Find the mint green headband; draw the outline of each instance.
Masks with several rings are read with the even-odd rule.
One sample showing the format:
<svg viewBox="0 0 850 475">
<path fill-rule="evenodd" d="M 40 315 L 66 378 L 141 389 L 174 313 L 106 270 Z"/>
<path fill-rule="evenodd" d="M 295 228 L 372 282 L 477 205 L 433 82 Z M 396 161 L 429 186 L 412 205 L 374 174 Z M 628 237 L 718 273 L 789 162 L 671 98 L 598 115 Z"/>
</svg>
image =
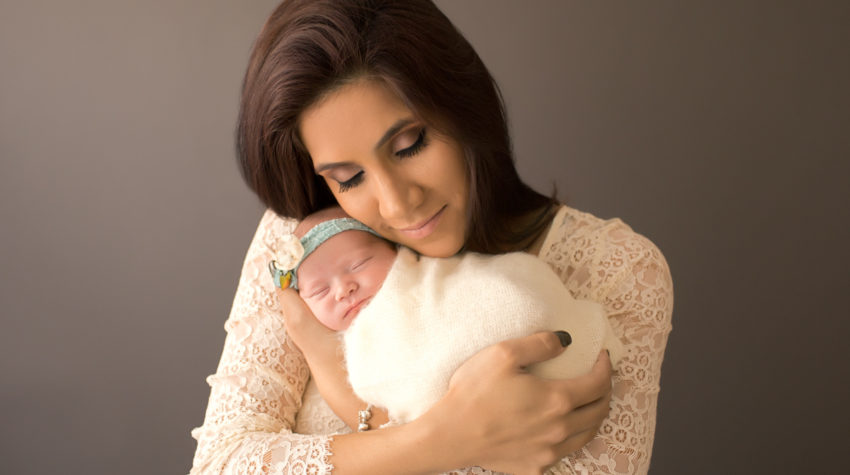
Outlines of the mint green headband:
<svg viewBox="0 0 850 475">
<path fill-rule="evenodd" d="M 291 287 L 297 290 L 297 270 L 302 262 L 323 243 L 332 237 L 342 232 L 350 230 L 358 230 L 368 232 L 376 236 L 381 237 L 378 233 L 353 218 L 339 218 L 320 223 L 308 231 L 299 241 L 290 236 L 285 245 L 286 249 L 280 249 L 286 253 L 286 260 L 281 268 L 277 260 L 272 260 L 269 264 L 269 270 L 276 286 L 283 289 Z"/>
</svg>

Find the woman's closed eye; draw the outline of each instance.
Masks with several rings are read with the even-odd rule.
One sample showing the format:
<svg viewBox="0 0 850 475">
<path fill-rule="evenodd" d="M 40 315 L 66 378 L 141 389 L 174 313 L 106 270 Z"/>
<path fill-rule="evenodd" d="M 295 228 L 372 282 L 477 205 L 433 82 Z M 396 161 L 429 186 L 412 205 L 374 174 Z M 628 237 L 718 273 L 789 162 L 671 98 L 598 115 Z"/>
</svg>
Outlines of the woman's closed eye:
<svg viewBox="0 0 850 475">
<path fill-rule="evenodd" d="M 419 130 L 417 136 L 416 134 L 414 143 L 401 149 L 394 152 L 396 156 L 403 158 L 407 158 L 415 155 L 421 151 L 427 144 L 426 135 L 426 130 L 423 126 L 423 128 Z M 410 133 L 414 133 L 413 131 Z"/>
<path fill-rule="evenodd" d="M 339 184 L 339 192 L 341 193 L 346 191 L 355 186 L 359 185 L 362 181 L 364 177 L 364 172 L 361 170 L 355 174 L 347 180 L 338 182 Z"/>
<path fill-rule="evenodd" d="M 397 144 L 404 147 L 393 152 L 395 156 L 403 159 L 411 157 L 419 153 L 428 143 L 426 133 L 426 129 L 423 127 L 417 131 L 413 130 L 401 135 L 396 141 Z M 342 193 L 351 189 L 359 185 L 365 177 L 363 170 L 359 170 L 348 178 L 344 180 L 334 177 L 333 178 L 339 185 L 338 193 Z M 409 146 L 405 144 L 412 142 Z"/>
</svg>

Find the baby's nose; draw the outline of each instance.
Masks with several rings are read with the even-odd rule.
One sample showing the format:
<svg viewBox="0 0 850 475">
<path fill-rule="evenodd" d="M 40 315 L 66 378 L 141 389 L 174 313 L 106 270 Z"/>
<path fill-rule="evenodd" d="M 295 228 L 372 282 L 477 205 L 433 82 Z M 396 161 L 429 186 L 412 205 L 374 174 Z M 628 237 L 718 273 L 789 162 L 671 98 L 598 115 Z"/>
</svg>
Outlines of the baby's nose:
<svg viewBox="0 0 850 475">
<path fill-rule="evenodd" d="M 352 281 L 348 281 L 343 283 L 338 287 L 336 298 L 338 302 L 347 298 L 355 292 L 358 286 L 356 282 Z"/>
</svg>

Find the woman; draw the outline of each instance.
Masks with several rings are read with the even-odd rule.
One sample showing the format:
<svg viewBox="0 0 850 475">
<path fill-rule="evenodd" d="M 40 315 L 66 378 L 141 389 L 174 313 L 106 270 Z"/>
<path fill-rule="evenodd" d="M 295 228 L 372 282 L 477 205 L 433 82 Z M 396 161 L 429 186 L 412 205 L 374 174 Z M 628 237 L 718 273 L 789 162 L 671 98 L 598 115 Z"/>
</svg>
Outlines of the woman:
<svg viewBox="0 0 850 475">
<path fill-rule="evenodd" d="M 217 373 L 209 378 L 212 391 L 204 425 L 192 433 L 199 441 L 192 471 L 220 473 L 385 473 L 484 472 L 481 468 L 514 473 L 540 473 L 553 464 L 556 472 L 634 473 L 647 471 L 651 452 L 660 365 L 670 326 L 672 289 L 667 266 L 657 248 L 618 220 L 605 221 L 563 206 L 523 185 L 514 169 L 502 102 L 491 77 L 472 48 L 430 1 L 357 0 L 341 1 L 296 0 L 283 2 L 272 14 L 256 41 L 245 79 L 237 137 L 242 172 L 249 185 L 269 208 L 249 249 L 230 319 L 223 355 Z M 554 333 L 541 333 L 497 345 L 479 352 L 454 374 L 447 395 L 420 418 L 402 426 L 354 433 L 365 405 L 350 392 L 339 357 L 337 339 L 314 319 L 294 290 L 276 291 L 266 271 L 281 238 L 306 214 L 334 203 L 384 236 L 428 256 L 445 257 L 466 250 L 488 253 L 527 251 L 548 262 L 576 298 L 596 300 L 605 306 L 613 327 L 628 351 L 614 377 L 604 352 L 589 375 L 566 381 L 545 381 L 523 372 L 523 366 L 557 356 L 563 349 Z M 367 424 L 374 428 L 386 421 L 386 415 L 375 409 Z"/>
</svg>

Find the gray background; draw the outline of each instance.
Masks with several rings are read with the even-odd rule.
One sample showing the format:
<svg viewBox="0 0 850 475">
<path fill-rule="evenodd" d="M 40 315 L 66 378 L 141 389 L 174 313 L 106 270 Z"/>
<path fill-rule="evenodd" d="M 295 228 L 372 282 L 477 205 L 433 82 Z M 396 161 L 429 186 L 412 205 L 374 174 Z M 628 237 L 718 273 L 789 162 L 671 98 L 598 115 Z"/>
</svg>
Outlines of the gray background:
<svg viewBox="0 0 850 475">
<path fill-rule="evenodd" d="M 848 372 L 846 349 L 848 272 L 848 89 L 848 8 L 844 2 L 570 2 L 442 1 L 438 4 L 469 38 L 496 76 L 507 98 L 519 168 L 529 183 L 548 193 L 554 181 L 570 204 L 603 217 L 619 216 L 659 245 L 672 267 L 676 294 L 674 325 L 664 365 L 653 473 L 827 473 L 846 467 Z M 0 473 L 186 473 L 195 446 L 188 431 L 201 423 L 208 391 L 204 378 L 215 369 L 241 261 L 262 209 L 240 180 L 234 163 L 233 134 L 240 83 L 251 43 L 275 1 L 151 0 L 3 0 L 0 6 L 0 308 L 3 323 L 0 332 Z"/>
</svg>

